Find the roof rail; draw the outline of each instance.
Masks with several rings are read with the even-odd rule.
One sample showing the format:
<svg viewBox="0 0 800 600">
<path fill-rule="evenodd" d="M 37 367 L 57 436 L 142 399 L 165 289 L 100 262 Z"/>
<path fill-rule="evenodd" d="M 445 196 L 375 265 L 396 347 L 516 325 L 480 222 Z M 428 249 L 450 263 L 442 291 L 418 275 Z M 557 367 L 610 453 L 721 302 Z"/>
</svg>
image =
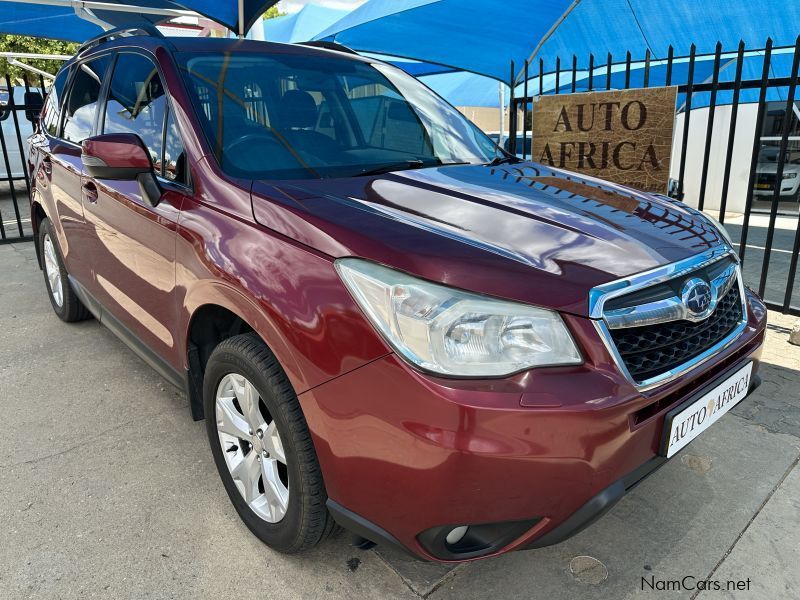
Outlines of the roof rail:
<svg viewBox="0 0 800 600">
<path fill-rule="evenodd" d="M 164 38 L 163 33 L 150 23 L 142 23 L 138 25 L 122 27 L 109 30 L 102 33 L 95 37 L 91 38 L 85 42 L 79 47 L 78 54 L 86 50 L 108 41 L 119 38 L 142 34 L 158 38 Z"/>
<path fill-rule="evenodd" d="M 346 46 L 333 41 L 321 40 L 311 40 L 313 41 L 301 42 L 298 44 L 301 45 L 311 47 L 319 48 L 341 52 L 355 55 L 359 55 L 356 51 Z"/>
</svg>

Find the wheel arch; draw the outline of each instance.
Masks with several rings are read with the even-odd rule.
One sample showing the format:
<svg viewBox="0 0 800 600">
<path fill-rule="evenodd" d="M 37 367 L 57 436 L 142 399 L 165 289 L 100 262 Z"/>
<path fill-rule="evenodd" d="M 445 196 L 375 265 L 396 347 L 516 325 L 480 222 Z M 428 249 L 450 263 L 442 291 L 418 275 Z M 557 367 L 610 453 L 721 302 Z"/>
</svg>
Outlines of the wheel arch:
<svg viewBox="0 0 800 600">
<path fill-rule="evenodd" d="M 254 332 L 274 355 L 297 392 L 302 391 L 304 379 L 299 373 L 289 367 L 294 364 L 292 351 L 265 310 L 239 291 L 218 282 L 207 282 L 194 287 L 185 302 L 186 325 L 182 328 L 183 338 L 179 343 L 188 378 L 190 406 L 194 420 L 203 420 L 203 377 L 208 359 L 216 346 L 225 339 L 248 332 Z"/>
</svg>

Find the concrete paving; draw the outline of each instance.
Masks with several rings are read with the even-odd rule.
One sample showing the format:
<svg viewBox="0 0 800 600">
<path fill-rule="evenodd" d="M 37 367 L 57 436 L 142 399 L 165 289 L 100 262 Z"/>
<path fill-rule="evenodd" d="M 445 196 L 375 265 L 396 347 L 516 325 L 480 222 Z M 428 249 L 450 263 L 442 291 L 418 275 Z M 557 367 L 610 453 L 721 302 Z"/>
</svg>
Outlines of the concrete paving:
<svg viewBox="0 0 800 600">
<path fill-rule="evenodd" d="M 794 318 L 771 314 L 762 387 L 586 531 L 559 546 L 452 567 L 415 561 L 384 547 L 362 552 L 349 546 L 349 536 L 340 534 L 305 556 L 282 556 L 259 543 L 240 522 L 219 483 L 202 425 L 191 421 L 184 396 L 165 382 L 96 321 L 66 326 L 52 314 L 30 242 L 0 246 L 0 422 L 4 426 L 0 444 L 0 598 L 207 598 L 257 596 L 276 598 L 593 598 L 664 597 L 695 598 L 800 598 L 796 561 L 800 535 L 800 349 L 786 341 Z M 724 591 L 698 591 L 698 580 L 721 585 Z M 726 591 L 728 581 L 750 589 Z"/>
</svg>

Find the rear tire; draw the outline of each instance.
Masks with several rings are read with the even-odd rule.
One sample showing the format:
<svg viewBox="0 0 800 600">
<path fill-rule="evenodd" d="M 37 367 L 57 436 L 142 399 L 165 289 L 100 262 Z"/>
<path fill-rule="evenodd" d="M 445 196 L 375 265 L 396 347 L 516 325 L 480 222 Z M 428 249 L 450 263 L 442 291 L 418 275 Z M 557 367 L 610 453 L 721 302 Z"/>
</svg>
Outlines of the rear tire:
<svg viewBox="0 0 800 600">
<path fill-rule="evenodd" d="M 51 304 L 56 315 L 64 322 L 76 322 L 90 318 L 91 314 L 82 303 L 70 285 L 56 234 L 52 224 L 49 219 L 45 218 L 40 222 L 38 240 L 45 282 Z"/>
<path fill-rule="evenodd" d="M 273 549 L 286 553 L 297 553 L 315 546 L 330 534 L 335 524 L 326 507 L 327 497 L 321 471 L 306 422 L 295 394 L 285 374 L 272 353 L 256 334 L 250 333 L 229 338 L 220 343 L 209 358 L 204 377 L 204 403 L 207 431 L 213 456 L 224 486 L 238 514 L 253 534 Z"/>
</svg>

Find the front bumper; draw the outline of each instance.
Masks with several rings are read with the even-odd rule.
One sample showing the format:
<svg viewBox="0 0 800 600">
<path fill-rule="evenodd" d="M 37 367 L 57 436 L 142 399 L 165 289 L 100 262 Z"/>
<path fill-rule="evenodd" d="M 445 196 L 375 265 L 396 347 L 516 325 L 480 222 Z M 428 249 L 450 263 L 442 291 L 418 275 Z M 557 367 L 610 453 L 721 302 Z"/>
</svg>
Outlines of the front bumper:
<svg viewBox="0 0 800 600">
<path fill-rule="evenodd" d="M 781 183 L 779 196 L 782 198 L 792 198 L 797 195 L 800 188 L 800 177 L 796 178 L 788 179 L 783 179 Z M 761 187 L 756 186 L 753 190 L 754 197 L 773 197 L 775 192 L 775 183 L 773 182 L 769 184 L 765 184 Z"/>
<path fill-rule="evenodd" d="M 386 356 L 299 396 L 323 471 L 331 512 L 342 525 L 373 541 L 395 543 L 421 558 L 444 561 L 476 559 L 516 549 L 551 545 L 571 536 L 608 510 L 627 490 L 666 461 L 659 453 L 665 413 L 686 401 L 731 368 L 749 358 L 754 361 L 755 382 L 767 311 L 748 291 L 749 321 L 739 339 L 704 365 L 667 384 L 645 392 L 638 391 L 619 372 L 590 320 L 568 317 L 567 322 L 583 346 L 585 362 L 582 366 L 534 370 L 501 380 L 464 381 L 435 378 L 416 372 L 394 355 Z M 461 525 L 485 525 L 488 531 L 496 531 L 497 543 L 460 553 L 443 550 L 440 532 Z"/>
</svg>

